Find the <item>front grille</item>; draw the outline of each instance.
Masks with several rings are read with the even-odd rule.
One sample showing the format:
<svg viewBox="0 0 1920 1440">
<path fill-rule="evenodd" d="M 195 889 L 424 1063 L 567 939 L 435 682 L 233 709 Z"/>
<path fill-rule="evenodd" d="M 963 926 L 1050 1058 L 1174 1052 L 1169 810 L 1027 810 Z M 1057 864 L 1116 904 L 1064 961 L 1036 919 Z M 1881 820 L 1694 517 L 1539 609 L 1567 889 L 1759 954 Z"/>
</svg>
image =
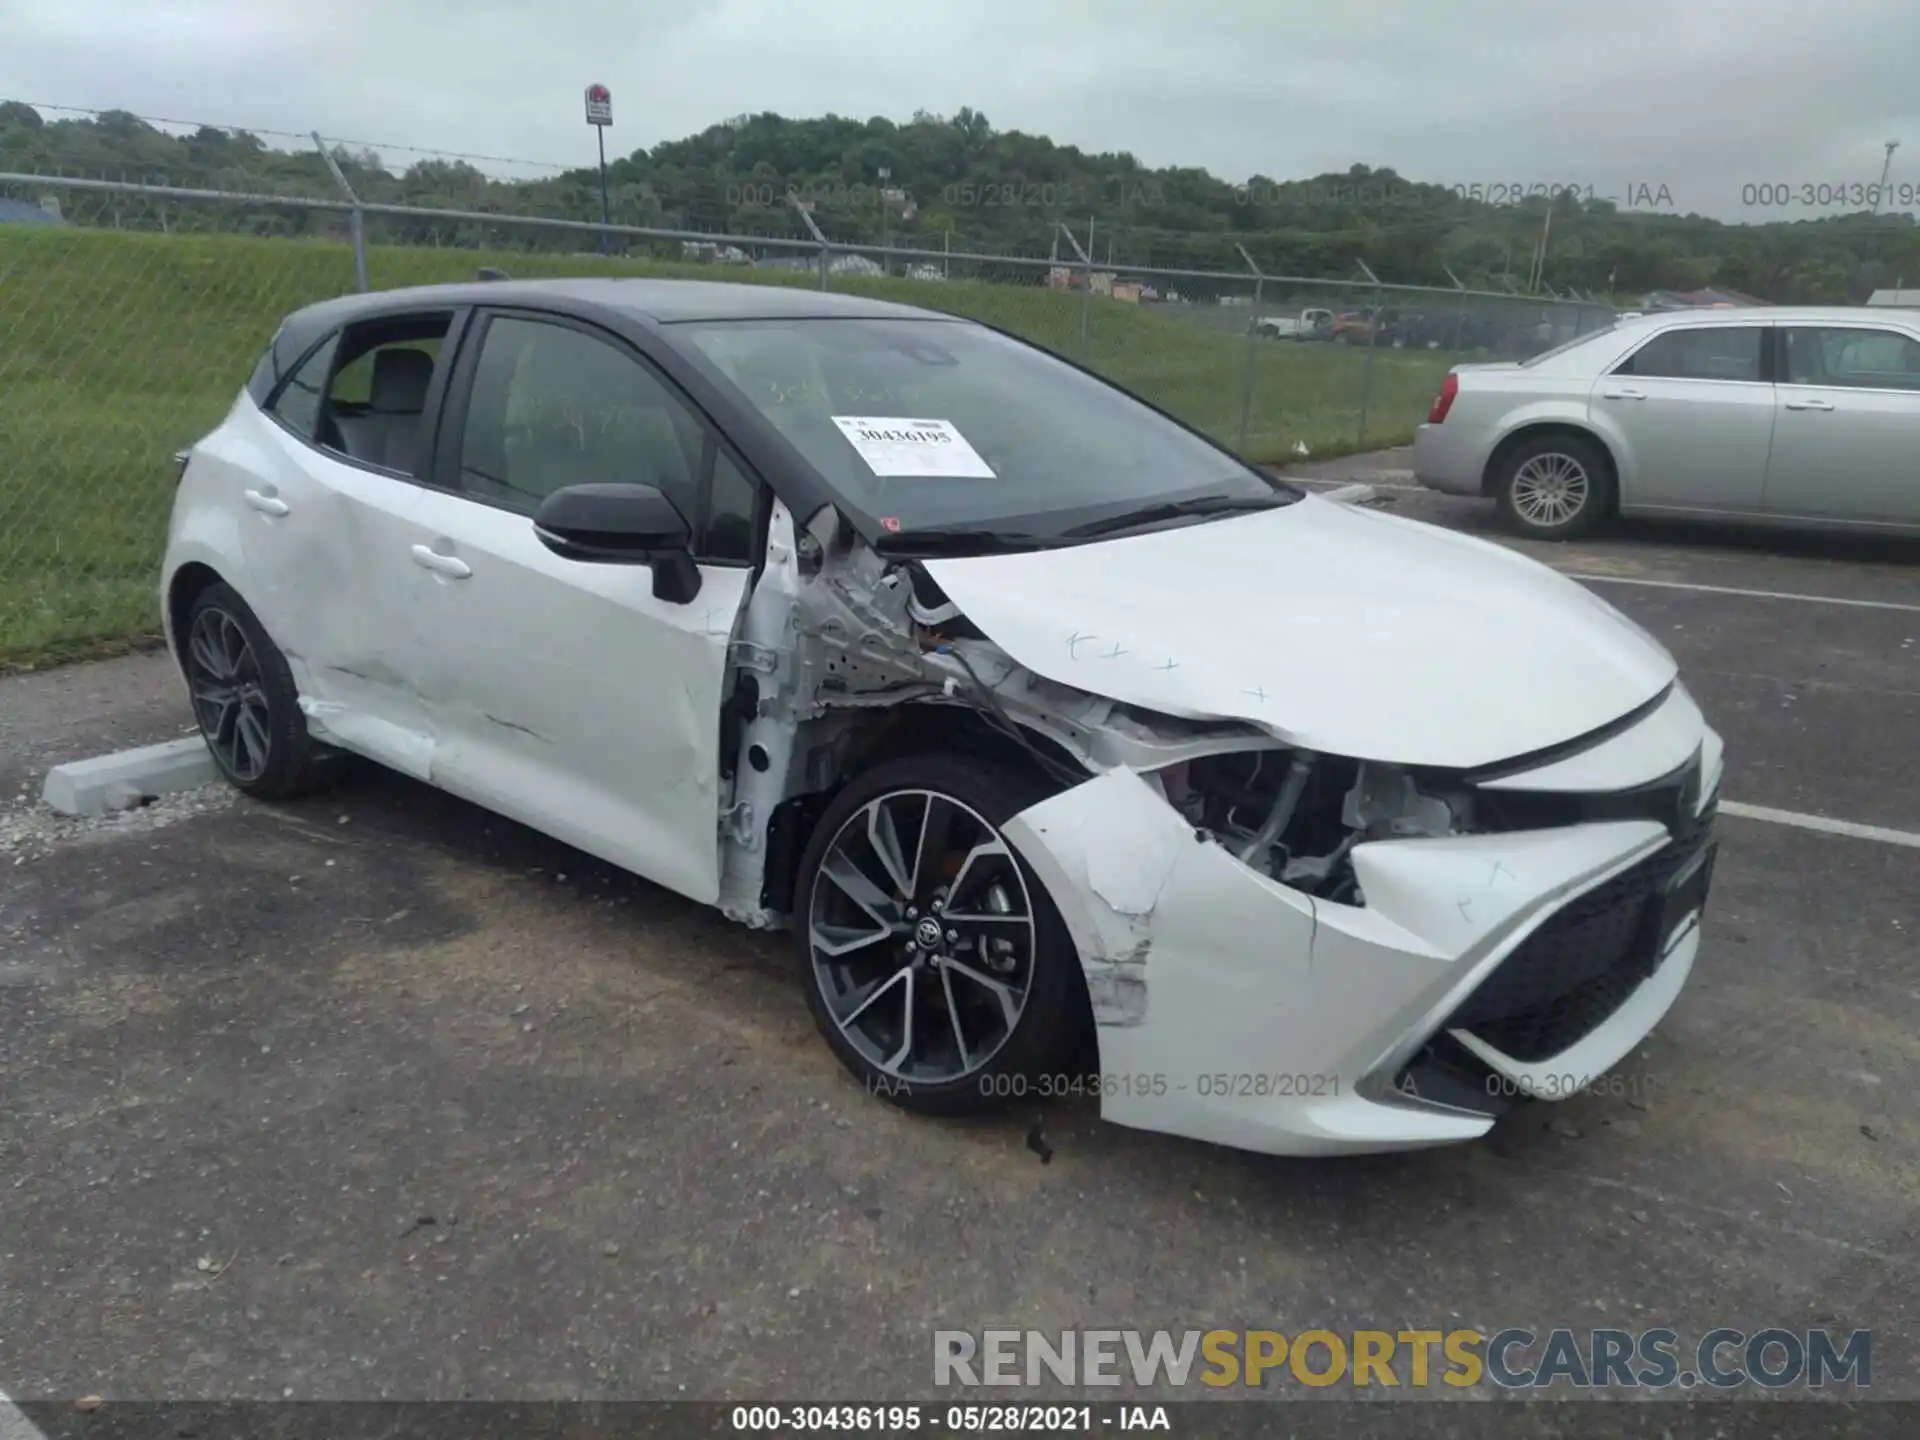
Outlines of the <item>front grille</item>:
<svg viewBox="0 0 1920 1440">
<path fill-rule="evenodd" d="M 1465 1029 L 1516 1060 L 1534 1064 L 1563 1052 L 1608 1019 L 1657 966 L 1661 942 L 1659 898 L 1667 884 L 1711 839 L 1716 806 L 1710 806 L 1663 849 L 1555 912 L 1498 966 L 1444 1025 L 1448 1029 Z"/>
</svg>

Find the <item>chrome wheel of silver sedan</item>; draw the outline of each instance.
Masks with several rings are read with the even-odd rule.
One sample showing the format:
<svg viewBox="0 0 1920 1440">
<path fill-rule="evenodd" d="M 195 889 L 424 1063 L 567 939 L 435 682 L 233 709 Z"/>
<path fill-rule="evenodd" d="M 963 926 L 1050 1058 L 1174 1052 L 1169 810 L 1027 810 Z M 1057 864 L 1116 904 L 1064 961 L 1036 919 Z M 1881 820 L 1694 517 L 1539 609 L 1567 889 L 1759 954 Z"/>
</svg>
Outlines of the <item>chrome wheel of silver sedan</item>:
<svg viewBox="0 0 1920 1440">
<path fill-rule="evenodd" d="M 1539 528 L 1554 528 L 1564 525 L 1579 515 L 1590 502 L 1592 486 L 1587 470 L 1577 459 L 1565 453 L 1550 451 L 1530 457 L 1518 468 L 1511 483 L 1511 504 L 1519 518 Z"/>
<path fill-rule="evenodd" d="M 1032 897 L 1013 853 L 994 825 L 967 804 L 933 791 L 900 789 L 878 795 L 848 816 L 833 837 L 815 873 L 808 909 L 809 945 L 818 997 L 841 1037 L 880 1075 L 911 1085 L 948 1085 L 989 1065 L 1018 1027 L 1032 986 L 1038 935 Z"/>
</svg>

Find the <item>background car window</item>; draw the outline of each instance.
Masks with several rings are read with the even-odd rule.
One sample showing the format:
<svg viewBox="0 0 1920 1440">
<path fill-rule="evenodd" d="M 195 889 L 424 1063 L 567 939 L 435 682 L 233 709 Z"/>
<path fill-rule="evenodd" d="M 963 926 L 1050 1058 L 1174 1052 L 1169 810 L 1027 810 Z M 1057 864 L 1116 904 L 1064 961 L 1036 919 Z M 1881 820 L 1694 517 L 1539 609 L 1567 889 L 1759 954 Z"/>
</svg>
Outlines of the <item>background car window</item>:
<svg viewBox="0 0 1920 1440">
<path fill-rule="evenodd" d="M 1762 379 L 1762 342 L 1767 330 L 1763 326 L 1682 328 L 1655 337 L 1625 362 L 1615 373 L 1645 377 L 1758 382 Z"/>
<path fill-rule="evenodd" d="M 1786 383 L 1854 388 L 1920 390 L 1920 342 L 1894 332 L 1860 328 L 1834 327 L 1793 327 L 1786 330 Z"/>
<path fill-rule="evenodd" d="M 568 326 L 499 316 L 489 323 L 476 369 L 461 443 L 460 484 L 470 494 L 531 514 L 555 490 L 582 483 L 634 483 L 655 485 L 692 524 L 697 520 L 697 484 L 705 439 L 701 423 L 638 360 L 615 346 Z"/>
<path fill-rule="evenodd" d="M 337 333 L 318 348 L 295 370 L 272 403 L 271 410 L 287 427 L 302 438 L 311 441 L 315 439 L 328 377 L 338 346 L 339 337 Z"/>
</svg>

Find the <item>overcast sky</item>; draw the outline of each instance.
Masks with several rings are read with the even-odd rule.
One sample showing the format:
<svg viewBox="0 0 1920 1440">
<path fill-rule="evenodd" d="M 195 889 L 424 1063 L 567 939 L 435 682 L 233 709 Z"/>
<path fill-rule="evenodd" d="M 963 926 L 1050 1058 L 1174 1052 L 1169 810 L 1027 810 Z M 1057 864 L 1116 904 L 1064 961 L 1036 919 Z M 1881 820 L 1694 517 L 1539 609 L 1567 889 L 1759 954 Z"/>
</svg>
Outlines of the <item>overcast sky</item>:
<svg viewBox="0 0 1920 1440">
<path fill-rule="evenodd" d="M 1818 211 L 1798 203 L 1743 210 L 1743 187 L 1875 181 L 1887 139 L 1905 139 L 1892 178 L 1920 185 L 1920 0 L 1153 0 L 548 0 L 0 0 L 0 97 L 513 157 L 582 164 L 594 154 L 580 94 L 595 79 L 614 92 L 613 154 L 683 136 L 744 111 L 908 118 L 914 110 L 983 109 L 997 129 L 1024 129 L 1090 150 L 1129 150 L 1146 163 L 1200 165 L 1225 178 L 1297 178 L 1362 162 L 1435 183 L 1556 182 L 1626 202 L 1665 187 L 1673 209 L 1734 218 L 1803 218 Z"/>
</svg>

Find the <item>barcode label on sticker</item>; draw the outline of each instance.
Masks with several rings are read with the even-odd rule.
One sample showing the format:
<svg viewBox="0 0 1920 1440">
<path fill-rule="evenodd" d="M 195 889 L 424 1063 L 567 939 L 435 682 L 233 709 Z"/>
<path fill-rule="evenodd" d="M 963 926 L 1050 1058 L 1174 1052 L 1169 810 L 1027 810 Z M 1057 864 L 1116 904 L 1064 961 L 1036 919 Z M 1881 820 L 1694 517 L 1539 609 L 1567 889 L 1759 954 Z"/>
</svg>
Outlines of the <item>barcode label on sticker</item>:
<svg viewBox="0 0 1920 1440">
<path fill-rule="evenodd" d="M 902 477 L 996 478 L 992 469 L 949 420 L 890 417 L 833 416 L 833 420 L 875 475 Z"/>
</svg>

